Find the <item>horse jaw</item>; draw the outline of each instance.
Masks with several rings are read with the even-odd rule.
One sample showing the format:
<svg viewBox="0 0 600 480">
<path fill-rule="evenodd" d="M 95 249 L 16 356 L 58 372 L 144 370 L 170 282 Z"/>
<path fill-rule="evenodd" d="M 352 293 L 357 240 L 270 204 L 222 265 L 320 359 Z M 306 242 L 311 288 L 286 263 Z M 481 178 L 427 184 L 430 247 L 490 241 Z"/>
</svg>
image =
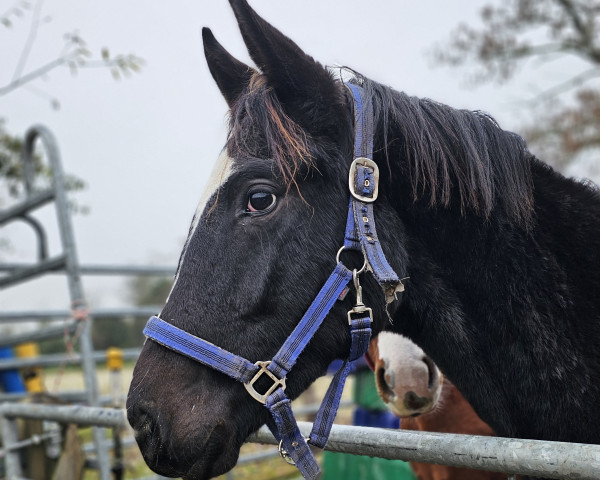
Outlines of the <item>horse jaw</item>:
<svg viewBox="0 0 600 480">
<path fill-rule="evenodd" d="M 391 332 L 383 332 L 372 341 L 369 350 L 369 355 L 372 361 L 378 392 L 381 398 L 395 415 L 401 417 L 408 417 L 415 416 L 429 412 L 435 408 L 440 397 L 442 389 L 442 376 L 440 371 L 423 350 L 405 337 Z"/>
</svg>

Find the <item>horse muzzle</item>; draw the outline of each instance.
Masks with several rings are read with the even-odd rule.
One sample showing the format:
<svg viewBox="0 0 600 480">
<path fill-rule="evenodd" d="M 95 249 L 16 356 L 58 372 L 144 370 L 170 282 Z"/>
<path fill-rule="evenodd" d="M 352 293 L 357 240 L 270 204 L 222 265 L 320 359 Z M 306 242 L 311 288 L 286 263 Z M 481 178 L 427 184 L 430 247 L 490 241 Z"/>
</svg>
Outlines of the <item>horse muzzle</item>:
<svg viewBox="0 0 600 480">
<path fill-rule="evenodd" d="M 203 480 L 215 477 L 230 470 L 236 464 L 239 448 L 232 448 L 231 439 L 234 435 L 226 431 L 225 422 L 217 420 L 209 425 L 200 425 L 200 420 L 191 432 L 188 426 L 179 426 L 171 419 L 161 420 L 154 404 L 146 401 L 128 404 L 127 412 L 128 420 L 134 430 L 135 438 L 144 459 L 148 466 L 157 474 L 168 477 L 181 477 L 186 480 Z M 178 427 L 187 432 L 185 436 L 178 435 L 173 429 Z"/>
</svg>

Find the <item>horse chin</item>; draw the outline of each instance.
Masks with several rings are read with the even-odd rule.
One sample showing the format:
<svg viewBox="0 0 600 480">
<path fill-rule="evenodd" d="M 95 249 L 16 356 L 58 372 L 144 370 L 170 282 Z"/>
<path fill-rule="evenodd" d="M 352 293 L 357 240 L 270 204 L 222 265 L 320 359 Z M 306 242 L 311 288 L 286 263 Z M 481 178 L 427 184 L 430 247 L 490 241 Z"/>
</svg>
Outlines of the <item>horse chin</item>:
<svg viewBox="0 0 600 480">
<path fill-rule="evenodd" d="M 433 402 L 425 407 L 419 409 L 415 409 L 404 407 L 401 402 L 390 401 L 392 402 L 386 403 L 386 404 L 390 411 L 396 416 L 401 418 L 416 417 L 428 413 L 434 409 L 435 405 Z"/>
<path fill-rule="evenodd" d="M 150 469 L 159 475 L 172 478 L 181 478 L 184 480 L 207 480 L 226 473 L 236 465 L 239 453 L 239 450 L 235 451 L 231 450 L 227 451 L 220 450 L 216 455 L 206 455 L 203 451 L 195 462 L 190 465 L 172 464 L 172 458 L 169 462 L 143 455 L 146 462 Z"/>
<path fill-rule="evenodd" d="M 179 476 L 184 480 L 207 480 L 226 473 L 232 469 L 236 464 L 239 452 L 239 451 L 234 455 L 227 455 L 223 454 L 217 458 L 208 460 L 204 458 L 200 459 L 193 464 L 187 472 Z"/>
<path fill-rule="evenodd" d="M 224 432 L 219 432 L 218 426 L 205 441 L 201 440 L 196 441 L 190 436 L 189 444 L 176 446 L 172 445 L 168 446 L 159 440 L 155 439 L 148 440 L 146 436 L 135 435 L 144 459 L 151 470 L 158 474 L 166 477 L 179 478 L 186 480 L 205 480 L 216 477 L 227 472 L 233 468 L 237 462 L 241 444 L 232 444 L 232 438 Z M 194 448 L 203 443 L 202 447 Z"/>
</svg>

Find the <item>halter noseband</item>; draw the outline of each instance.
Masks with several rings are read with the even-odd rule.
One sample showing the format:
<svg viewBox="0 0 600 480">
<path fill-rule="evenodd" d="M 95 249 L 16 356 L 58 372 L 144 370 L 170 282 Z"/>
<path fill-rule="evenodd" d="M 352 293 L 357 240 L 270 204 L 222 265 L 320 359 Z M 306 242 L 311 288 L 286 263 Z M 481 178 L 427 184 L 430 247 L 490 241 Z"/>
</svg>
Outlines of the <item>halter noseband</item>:
<svg viewBox="0 0 600 480">
<path fill-rule="evenodd" d="M 306 479 L 315 480 L 320 470 L 307 442 L 323 449 L 329 435 L 339 404 L 344 384 L 353 362 L 364 354 L 368 348 L 371 333 L 372 311 L 363 304 L 359 276 L 366 268 L 370 271 L 384 290 L 388 303 L 394 300 L 396 293 L 403 291 L 402 283 L 385 258 L 375 231 L 373 204 L 377 197 L 379 176 L 377 166 L 373 160 L 373 105 L 363 106 L 363 89 L 353 84 L 346 84 L 353 96 L 355 121 L 355 138 L 354 157 L 349 176 L 350 201 L 344 243 L 337 255 L 335 268 L 296 327 L 273 358 L 269 361 L 252 362 L 182 330 L 155 316 L 151 317 L 144 330 L 144 334 L 153 341 L 240 381 L 253 398 L 267 407 L 274 420 L 273 434 L 280 442 L 279 451 L 287 462 L 294 463 Z M 308 439 L 301 435 L 285 392 L 286 376 L 337 300 L 343 297 L 351 279 L 355 286 L 356 304 L 348 313 L 351 338 L 350 354 L 333 378 L 320 408 Z M 361 251 L 366 261 L 362 269 L 350 271 L 339 259 L 343 249 Z M 254 389 L 257 381 L 265 376 L 273 383 L 263 394 Z"/>
</svg>

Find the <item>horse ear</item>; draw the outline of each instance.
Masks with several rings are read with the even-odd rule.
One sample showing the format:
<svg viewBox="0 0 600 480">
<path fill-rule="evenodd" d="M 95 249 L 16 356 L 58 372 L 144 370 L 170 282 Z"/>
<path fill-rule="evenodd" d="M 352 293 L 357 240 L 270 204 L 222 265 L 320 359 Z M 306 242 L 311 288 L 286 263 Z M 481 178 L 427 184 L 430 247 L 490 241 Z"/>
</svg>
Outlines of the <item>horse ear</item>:
<svg viewBox="0 0 600 480">
<path fill-rule="evenodd" d="M 248 4 L 246 0 L 229 0 L 239 25 L 242 36 L 252 59 L 265 75 L 268 83 L 274 90 L 291 117 L 310 132 L 317 135 L 326 135 L 336 140 L 344 133 L 341 119 L 348 116 L 348 108 L 342 84 L 335 80 L 329 71 L 304 52 L 290 39 L 259 16 Z"/>
<path fill-rule="evenodd" d="M 211 74 L 216 83 L 230 108 L 248 84 L 255 70 L 233 57 L 216 39 L 209 28 L 203 27 L 202 34 L 205 56 Z"/>
</svg>

